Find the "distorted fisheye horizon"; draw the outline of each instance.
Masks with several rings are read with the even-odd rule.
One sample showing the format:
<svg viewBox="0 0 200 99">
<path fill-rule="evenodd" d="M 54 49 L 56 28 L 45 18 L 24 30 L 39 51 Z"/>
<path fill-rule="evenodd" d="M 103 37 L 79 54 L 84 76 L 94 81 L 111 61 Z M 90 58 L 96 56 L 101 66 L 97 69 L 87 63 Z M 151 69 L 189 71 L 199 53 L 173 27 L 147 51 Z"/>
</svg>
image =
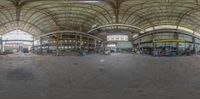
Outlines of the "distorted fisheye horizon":
<svg viewBox="0 0 200 99">
<path fill-rule="evenodd" d="M 200 0 L 0 0 L 0 99 L 200 99 L 200 89 L 199 85 L 200 79 L 200 7 Z"/>
</svg>

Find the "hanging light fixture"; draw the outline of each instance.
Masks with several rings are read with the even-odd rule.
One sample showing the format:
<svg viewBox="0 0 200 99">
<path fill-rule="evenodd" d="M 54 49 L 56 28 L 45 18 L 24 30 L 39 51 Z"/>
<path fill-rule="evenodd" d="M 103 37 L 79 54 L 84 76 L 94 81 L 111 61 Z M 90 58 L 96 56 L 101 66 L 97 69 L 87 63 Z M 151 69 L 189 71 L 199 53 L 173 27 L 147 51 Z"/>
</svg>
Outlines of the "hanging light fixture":
<svg viewBox="0 0 200 99">
<path fill-rule="evenodd" d="M 101 1 L 95 0 L 82 0 L 78 2 L 85 3 L 97 3 Z"/>
</svg>

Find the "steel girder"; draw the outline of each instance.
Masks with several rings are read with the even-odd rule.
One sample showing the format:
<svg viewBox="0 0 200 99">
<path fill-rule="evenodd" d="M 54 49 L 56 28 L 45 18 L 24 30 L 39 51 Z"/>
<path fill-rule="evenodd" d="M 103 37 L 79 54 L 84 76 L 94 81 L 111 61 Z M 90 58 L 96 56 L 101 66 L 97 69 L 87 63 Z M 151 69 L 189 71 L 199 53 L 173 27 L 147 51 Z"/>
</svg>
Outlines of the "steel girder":
<svg viewBox="0 0 200 99">
<path fill-rule="evenodd" d="M 88 2 L 93 0 L 0 0 L 1 4 L 0 5 L 0 35 L 16 29 L 20 29 L 28 32 L 35 35 L 39 35 L 54 31 L 65 30 L 78 31 L 87 32 L 94 29 L 91 27 L 94 25 L 103 26 L 111 24 L 122 24 L 131 25 L 140 28 L 144 30 L 148 28 L 157 26 L 162 25 L 173 25 L 179 27 L 179 26 L 183 27 L 199 32 L 200 22 L 200 8 L 198 0 L 94 0 L 100 2 Z"/>
</svg>

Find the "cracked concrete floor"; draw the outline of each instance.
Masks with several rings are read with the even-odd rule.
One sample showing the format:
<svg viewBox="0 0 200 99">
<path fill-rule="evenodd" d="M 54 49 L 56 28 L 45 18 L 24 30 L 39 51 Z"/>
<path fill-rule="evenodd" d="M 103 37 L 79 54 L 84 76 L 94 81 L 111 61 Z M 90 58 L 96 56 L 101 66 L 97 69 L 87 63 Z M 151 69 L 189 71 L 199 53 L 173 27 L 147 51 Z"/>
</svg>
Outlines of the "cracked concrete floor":
<svg viewBox="0 0 200 99">
<path fill-rule="evenodd" d="M 109 56 L 99 55 L 91 55 L 83 57 L 73 56 L 63 56 L 59 57 L 51 56 L 24 56 L 16 55 L 4 56 L 0 56 L 0 99 L 200 99 L 200 56 L 180 57 L 157 57 L 122 54 L 117 54 Z"/>
</svg>

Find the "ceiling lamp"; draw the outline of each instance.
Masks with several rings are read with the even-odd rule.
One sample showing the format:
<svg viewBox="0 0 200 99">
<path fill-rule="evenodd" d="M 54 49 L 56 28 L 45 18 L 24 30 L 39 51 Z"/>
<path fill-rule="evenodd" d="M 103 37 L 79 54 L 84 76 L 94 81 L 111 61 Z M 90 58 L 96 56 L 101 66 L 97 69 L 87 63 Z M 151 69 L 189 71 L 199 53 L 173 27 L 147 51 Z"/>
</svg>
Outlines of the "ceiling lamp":
<svg viewBox="0 0 200 99">
<path fill-rule="evenodd" d="M 84 3 L 96 3 L 100 1 L 90 0 L 83 0 L 79 2 Z"/>
</svg>

